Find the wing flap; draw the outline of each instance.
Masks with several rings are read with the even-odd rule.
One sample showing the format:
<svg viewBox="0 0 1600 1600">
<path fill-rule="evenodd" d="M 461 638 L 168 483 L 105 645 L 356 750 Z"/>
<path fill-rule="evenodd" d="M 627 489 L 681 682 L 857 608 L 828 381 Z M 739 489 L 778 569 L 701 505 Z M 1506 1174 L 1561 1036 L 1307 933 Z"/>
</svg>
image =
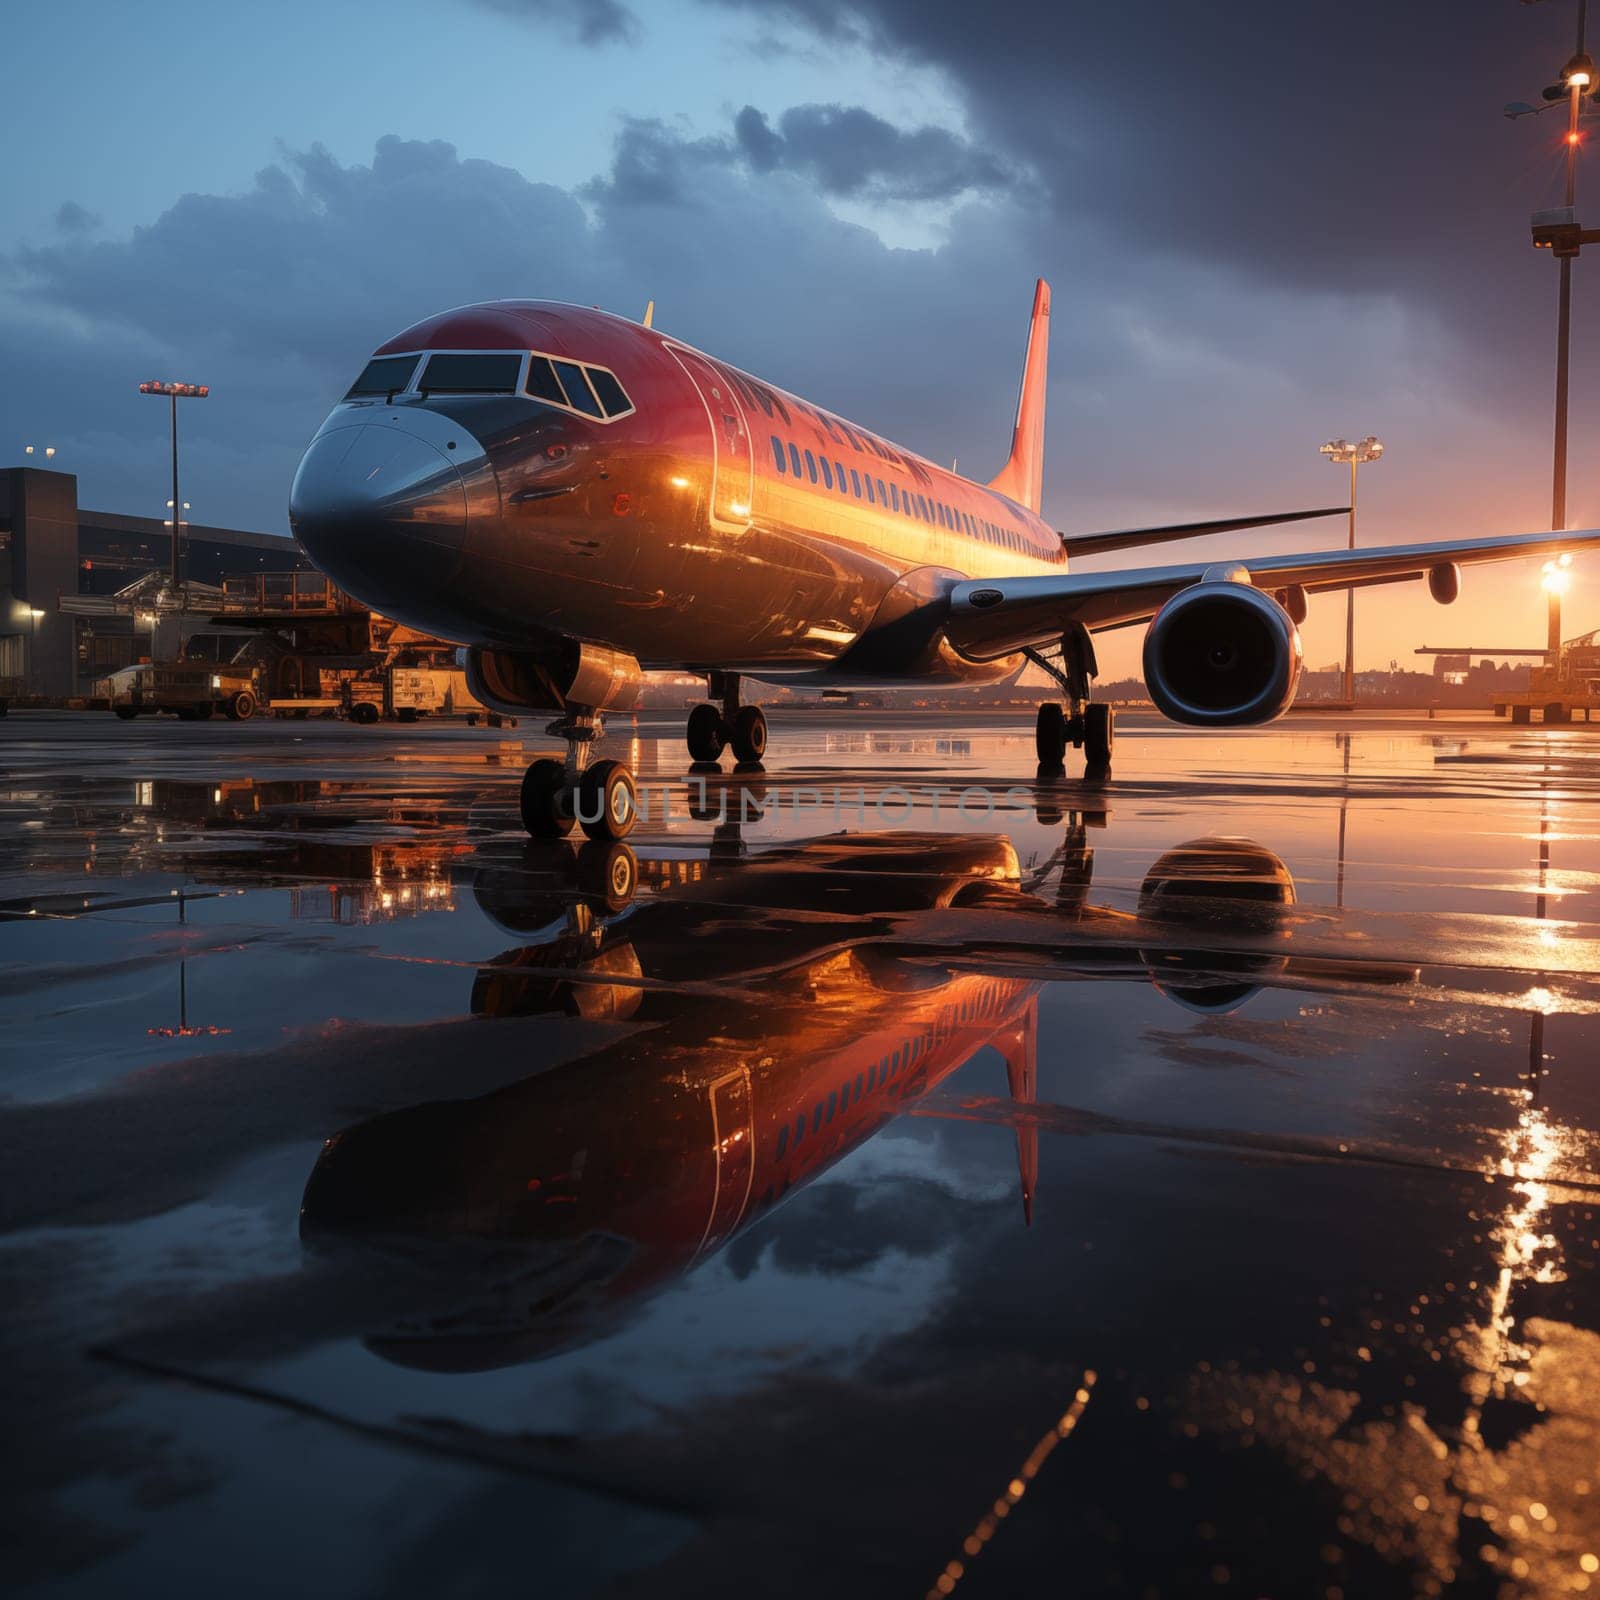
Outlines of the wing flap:
<svg viewBox="0 0 1600 1600">
<path fill-rule="evenodd" d="M 1464 565 L 1600 550 L 1600 529 L 1490 537 L 1464 541 L 1290 554 L 1231 562 L 1203 561 L 1111 572 L 966 580 L 953 586 L 949 596 L 948 637 L 957 650 L 979 662 L 1055 641 L 1068 622 L 1080 622 L 1094 631 L 1146 622 L 1176 592 L 1202 580 L 1207 570 L 1226 565 L 1245 568 L 1256 587 L 1270 590 L 1296 585 L 1320 592 L 1421 578 L 1433 567 L 1453 563 Z"/>
</svg>

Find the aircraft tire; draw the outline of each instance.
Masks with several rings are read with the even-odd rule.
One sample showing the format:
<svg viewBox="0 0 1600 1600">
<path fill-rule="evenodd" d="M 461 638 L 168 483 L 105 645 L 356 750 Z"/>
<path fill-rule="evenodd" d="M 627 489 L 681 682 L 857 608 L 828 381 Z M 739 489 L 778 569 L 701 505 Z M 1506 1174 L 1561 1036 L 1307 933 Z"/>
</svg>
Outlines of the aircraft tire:
<svg viewBox="0 0 1600 1600">
<path fill-rule="evenodd" d="M 1114 709 L 1106 704 L 1092 702 L 1084 710 L 1084 746 L 1087 771 L 1102 772 L 1109 768 L 1114 744 Z"/>
<path fill-rule="evenodd" d="M 762 762 L 767 745 L 768 733 L 764 712 L 757 706 L 745 706 L 739 711 L 734 719 L 730 741 L 736 761 L 741 765 Z"/>
<path fill-rule="evenodd" d="M 633 850 L 621 840 L 602 842 L 592 841 L 579 849 L 577 863 L 581 890 L 596 910 L 615 915 L 631 904 L 636 893 L 638 880 L 638 862 Z"/>
<path fill-rule="evenodd" d="M 248 720 L 254 716 L 257 706 L 254 695 L 248 691 L 241 690 L 230 698 L 226 704 L 226 714 L 231 720 L 242 721 Z"/>
<path fill-rule="evenodd" d="M 553 758 L 542 758 L 533 762 L 526 771 L 520 788 L 519 805 L 521 820 L 531 837 L 545 839 L 564 837 L 572 832 L 576 820 L 565 800 L 565 763 Z"/>
<path fill-rule="evenodd" d="M 607 759 L 594 762 L 584 769 L 579 780 L 578 813 L 585 832 L 593 839 L 622 839 L 631 832 L 637 820 L 637 795 L 633 775 L 623 763 Z"/>
<path fill-rule="evenodd" d="M 690 757 L 697 762 L 715 762 L 719 760 L 727 743 L 720 712 L 717 707 L 709 703 L 702 703 L 693 708 L 688 717 L 686 733 Z"/>
<path fill-rule="evenodd" d="M 1036 752 L 1040 768 L 1054 769 L 1062 766 L 1069 740 L 1064 708 L 1058 702 L 1050 701 L 1039 705 L 1036 721 Z"/>
<path fill-rule="evenodd" d="M 115 714 L 119 719 L 129 721 L 134 720 L 137 715 L 137 710 L 132 707 L 120 706 L 114 708 Z"/>
</svg>

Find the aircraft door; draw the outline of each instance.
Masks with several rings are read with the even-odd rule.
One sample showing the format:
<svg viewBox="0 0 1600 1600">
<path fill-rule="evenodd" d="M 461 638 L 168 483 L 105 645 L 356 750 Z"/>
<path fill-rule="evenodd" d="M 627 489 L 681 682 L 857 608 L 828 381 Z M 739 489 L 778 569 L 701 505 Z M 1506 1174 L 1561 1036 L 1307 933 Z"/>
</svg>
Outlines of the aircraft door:
<svg viewBox="0 0 1600 1600">
<path fill-rule="evenodd" d="M 754 1177 L 752 1095 L 748 1070 L 742 1068 L 715 1081 L 708 1090 L 715 1161 L 715 1192 L 706 1228 L 697 1255 L 713 1249 L 732 1232 L 745 1212 Z"/>
<path fill-rule="evenodd" d="M 713 463 L 710 518 L 713 527 L 740 531 L 749 525 L 753 482 L 752 446 L 747 418 L 734 387 L 705 357 L 683 347 L 667 346 L 691 378 L 707 410 L 713 437 Z"/>
</svg>

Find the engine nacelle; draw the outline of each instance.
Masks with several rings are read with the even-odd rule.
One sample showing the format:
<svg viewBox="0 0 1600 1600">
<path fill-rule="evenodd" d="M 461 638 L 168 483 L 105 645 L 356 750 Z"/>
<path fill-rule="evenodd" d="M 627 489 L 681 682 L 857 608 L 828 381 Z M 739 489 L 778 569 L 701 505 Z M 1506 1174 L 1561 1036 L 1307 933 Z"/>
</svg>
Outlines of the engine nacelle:
<svg viewBox="0 0 1600 1600">
<path fill-rule="evenodd" d="M 1221 727 L 1264 723 L 1284 714 L 1294 699 L 1302 664 L 1302 643 L 1293 619 L 1270 595 L 1234 578 L 1203 581 L 1179 592 L 1161 609 L 1148 628 L 1143 649 L 1144 676 L 1152 700 L 1166 717 L 1182 724 Z"/>
<path fill-rule="evenodd" d="M 535 654 L 478 646 L 468 649 L 466 672 L 470 693 L 486 707 L 504 714 L 518 715 L 537 710 L 627 710 L 635 704 L 642 686 L 641 668 L 635 657 L 601 646 L 567 640 L 552 651 Z"/>
</svg>

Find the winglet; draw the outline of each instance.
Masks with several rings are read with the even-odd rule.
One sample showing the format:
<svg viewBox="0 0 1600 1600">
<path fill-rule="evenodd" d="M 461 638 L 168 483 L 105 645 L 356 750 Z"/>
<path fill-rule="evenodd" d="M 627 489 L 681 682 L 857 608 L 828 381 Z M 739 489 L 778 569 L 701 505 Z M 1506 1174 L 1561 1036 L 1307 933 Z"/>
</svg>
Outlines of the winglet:
<svg viewBox="0 0 1600 1600">
<path fill-rule="evenodd" d="M 1037 997 L 1029 1001 L 1026 1012 L 1014 1031 L 1004 1038 L 995 1041 L 1005 1057 L 1010 1095 L 1015 1106 L 1031 1108 L 1037 1100 Z M 1018 1160 L 1025 1224 L 1031 1226 L 1033 1200 L 1038 1178 L 1038 1126 L 1031 1120 L 1019 1120 L 1016 1126 Z"/>
<path fill-rule="evenodd" d="M 1044 430 L 1050 307 L 1050 288 L 1045 279 L 1037 280 L 1027 350 L 1012 445 L 1008 461 L 989 486 L 1034 512 L 1041 510 Z"/>
</svg>

